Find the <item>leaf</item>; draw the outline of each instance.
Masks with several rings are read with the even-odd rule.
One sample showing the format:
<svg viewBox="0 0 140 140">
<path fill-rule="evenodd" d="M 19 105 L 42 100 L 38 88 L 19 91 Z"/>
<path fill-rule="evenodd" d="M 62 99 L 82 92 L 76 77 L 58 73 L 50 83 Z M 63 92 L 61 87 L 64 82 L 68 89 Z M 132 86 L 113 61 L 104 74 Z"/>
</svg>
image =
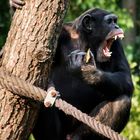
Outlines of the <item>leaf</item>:
<svg viewBox="0 0 140 140">
<path fill-rule="evenodd" d="M 87 52 L 85 57 L 86 59 L 86 63 L 88 63 L 91 57 L 90 54 L 90 47 Z"/>
</svg>

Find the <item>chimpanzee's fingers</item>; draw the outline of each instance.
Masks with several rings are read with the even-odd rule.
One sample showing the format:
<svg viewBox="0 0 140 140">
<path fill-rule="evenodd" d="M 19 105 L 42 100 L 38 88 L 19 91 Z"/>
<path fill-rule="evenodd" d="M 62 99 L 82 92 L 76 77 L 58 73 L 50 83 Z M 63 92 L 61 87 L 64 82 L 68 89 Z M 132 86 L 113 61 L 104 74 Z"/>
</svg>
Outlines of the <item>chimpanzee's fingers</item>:
<svg viewBox="0 0 140 140">
<path fill-rule="evenodd" d="M 81 51 L 76 54 L 84 56 L 86 53 L 87 52 L 83 52 Z"/>
<path fill-rule="evenodd" d="M 15 8 L 17 9 L 21 9 L 22 7 L 25 3 L 24 1 L 20 0 L 10 0 L 10 5 Z"/>
<path fill-rule="evenodd" d="M 84 61 L 84 58 L 86 54 L 86 52 L 84 52 L 80 51 L 82 52 L 77 53 L 77 62 L 80 66 Z"/>
<path fill-rule="evenodd" d="M 69 60 L 75 64 L 77 64 L 77 58 L 82 57 L 83 57 L 84 54 L 85 56 L 85 52 L 81 52 L 81 50 L 75 50 L 73 51 L 67 56 L 71 59 Z M 78 60 L 80 60 L 79 58 Z"/>
<path fill-rule="evenodd" d="M 95 60 L 94 55 L 90 49 L 89 48 L 85 56 L 84 60 L 85 64 L 89 64 L 94 65 L 95 69 L 96 68 L 96 64 Z"/>
<path fill-rule="evenodd" d="M 80 52 L 80 50 L 75 50 L 71 52 L 68 56 L 70 56 L 74 54 L 78 54 L 76 53 Z"/>
<path fill-rule="evenodd" d="M 23 6 L 25 3 L 25 1 L 21 0 L 10 0 L 14 2 L 12 3 L 16 3 L 15 4 Z"/>
<path fill-rule="evenodd" d="M 91 51 L 90 49 L 90 54 L 91 58 L 90 56 L 90 62 L 95 65 L 94 66 L 96 69 L 96 64 L 95 60 L 94 55 Z"/>
</svg>

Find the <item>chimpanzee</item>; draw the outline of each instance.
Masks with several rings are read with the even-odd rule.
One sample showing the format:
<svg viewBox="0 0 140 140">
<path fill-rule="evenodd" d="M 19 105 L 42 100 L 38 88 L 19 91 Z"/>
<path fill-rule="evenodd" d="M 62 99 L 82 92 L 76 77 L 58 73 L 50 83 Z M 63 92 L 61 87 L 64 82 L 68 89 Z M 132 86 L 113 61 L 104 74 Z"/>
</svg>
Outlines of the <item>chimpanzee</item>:
<svg viewBox="0 0 140 140">
<path fill-rule="evenodd" d="M 128 120 L 130 111 L 131 103 L 131 98 L 133 90 L 133 86 L 131 78 L 129 66 L 123 51 L 121 40 L 124 36 L 123 30 L 117 25 L 117 16 L 111 13 L 101 9 L 90 9 L 77 18 L 72 22 L 64 24 L 59 38 L 55 57 L 49 82 L 50 82 L 50 86 L 54 86 L 56 90 L 60 92 L 61 98 L 65 100 L 79 109 L 100 121 L 104 124 L 110 126 L 114 130 L 120 133 L 125 126 Z M 107 139 L 101 136 L 86 126 L 82 124 L 70 116 L 66 115 L 55 107 L 50 108 L 46 108 L 42 107 L 40 111 L 39 117 L 36 125 L 33 131 L 36 140 L 91 140 L 95 139 L 98 140 Z M 19 0 L 11 0 L 12 5 L 17 6 L 15 5 L 22 4 Z"/>
</svg>

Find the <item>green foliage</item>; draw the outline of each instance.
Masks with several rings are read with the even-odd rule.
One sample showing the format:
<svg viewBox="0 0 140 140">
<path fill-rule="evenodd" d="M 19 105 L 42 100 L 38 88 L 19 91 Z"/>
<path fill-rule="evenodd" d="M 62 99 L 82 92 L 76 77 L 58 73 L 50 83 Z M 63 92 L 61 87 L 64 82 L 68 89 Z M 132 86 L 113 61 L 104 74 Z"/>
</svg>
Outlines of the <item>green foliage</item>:
<svg viewBox="0 0 140 140">
<path fill-rule="evenodd" d="M 9 9 L 8 2 L 4 0 L 0 0 L 0 48 L 3 46 L 6 39 L 7 34 L 9 27 L 10 22 L 10 18 Z"/>
<path fill-rule="evenodd" d="M 139 135 L 140 131 L 140 85 L 138 85 L 138 81 L 140 81 L 140 77 L 134 75 L 132 76 L 135 88 L 135 91 L 133 95 L 132 102 L 132 106 L 131 111 L 130 120 L 127 125 L 126 127 L 122 133 L 124 135 L 130 140 L 140 140 L 140 133 Z M 136 65 L 136 63 L 132 64 L 134 63 L 131 63 L 132 66 Z"/>
<path fill-rule="evenodd" d="M 122 28 L 124 28 L 124 30 L 128 28 L 133 27 L 133 23 L 126 9 L 120 8 L 117 6 L 120 5 L 120 0 L 97 0 L 99 1 L 95 0 L 80 0 L 74 1 L 76 0 L 71 0 L 70 7 L 68 13 L 66 17 L 66 21 L 69 21 L 74 19 L 79 16 L 79 15 L 85 11 L 90 8 L 101 8 L 107 10 L 116 14 L 119 18 L 119 20 L 118 21 Z"/>
<path fill-rule="evenodd" d="M 132 105 L 130 118 L 128 123 L 126 127 L 123 131 L 122 134 L 128 138 L 130 140 L 140 140 L 139 134 L 140 130 L 140 107 L 139 109 L 140 103 L 140 87 L 139 83 L 140 81 L 140 77 L 136 74 L 135 73 L 134 69 L 137 65 L 137 63 L 135 62 L 133 62 L 133 55 L 132 53 L 135 48 L 131 46 L 128 46 L 125 50 L 130 66 L 132 74 L 132 77 L 135 89 L 134 92 L 132 100 Z"/>
</svg>

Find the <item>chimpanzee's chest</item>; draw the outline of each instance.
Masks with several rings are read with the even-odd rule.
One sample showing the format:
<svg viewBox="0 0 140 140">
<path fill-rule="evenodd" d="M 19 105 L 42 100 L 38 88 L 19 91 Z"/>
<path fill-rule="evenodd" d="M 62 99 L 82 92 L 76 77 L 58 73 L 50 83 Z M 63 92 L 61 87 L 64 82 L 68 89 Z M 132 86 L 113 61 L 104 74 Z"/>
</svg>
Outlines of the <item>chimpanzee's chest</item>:
<svg viewBox="0 0 140 140">
<path fill-rule="evenodd" d="M 73 105 L 82 110 L 82 111 L 89 112 L 97 105 L 101 102 L 101 98 L 103 101 L 103 94 L 97 89 L 95 85 L 89 85 L 84 81 L 82 79 L 75 76 L 74 76 L 66 71 L 64 71 L 56 70 L 54 76 L 53 80 L 56 90 L 58 90 L 60 92 L 61 98 L 62 98 Z"/>
</svg>

